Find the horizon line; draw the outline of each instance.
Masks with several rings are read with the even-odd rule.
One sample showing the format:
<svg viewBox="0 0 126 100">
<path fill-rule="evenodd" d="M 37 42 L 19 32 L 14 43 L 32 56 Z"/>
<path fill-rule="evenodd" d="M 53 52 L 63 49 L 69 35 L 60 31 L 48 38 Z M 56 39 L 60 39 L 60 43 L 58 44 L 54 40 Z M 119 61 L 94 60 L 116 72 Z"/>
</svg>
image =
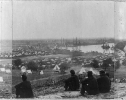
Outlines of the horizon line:
<svg viewBox="0 0 126 100">
<path fill-rule="evenodd" d="M 115 38 L 109 37 L 111 38 L 107 37 L 95 38 L 82 38 L 78 37 L 68 38 L 64 38 L 60 37 L 62 38 L 48 38 L 36 39 L 1 39 L 1 41 L 11 40 L 9 41 L 17 40 L 55 40 L 68 39 L 68 40 L 71 39 L 77 39 L 75 38 L 80 39 L 113 39 Z M 122 39 L 122 40 L 126 40 L 126 39 Z M 118 40 L 118 39 L 114 39 L 116 40 Z"/>
</svg>

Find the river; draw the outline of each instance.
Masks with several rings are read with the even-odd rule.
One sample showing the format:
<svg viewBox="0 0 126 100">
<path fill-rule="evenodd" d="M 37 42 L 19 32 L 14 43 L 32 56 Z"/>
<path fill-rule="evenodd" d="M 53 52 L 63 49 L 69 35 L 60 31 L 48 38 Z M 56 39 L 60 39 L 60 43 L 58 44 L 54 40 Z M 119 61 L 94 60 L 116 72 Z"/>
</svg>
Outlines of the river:
<svg viewBox="0 0 126 100">
<path fill-rule="evenodd" d="M 90 45 L 84 46 L 80 46 L 80 50 L 85 53 L 93 51 L 97 51 L 98 52 L 103 53 L 103 50 L 101 46 L 103 45 L 101 44 L 99 45 Z M 114 46 L 114 43 L 109 43 L 110 48 L 111 47 Z M 68 47 L 68 50 L 72 51 L 73 49 L 73 47 Z M 111 48 L 109 49 L 110 53 L 113 53 L 113 49 L 112 51 Z"/>
<path fill-rule="evenodd" d="M 80 50 L 85 53 L 93 51 L 96 51 L 100 53 L 103 53 L 103 50 L 101 46 L 103 46 L 101 44 L 99 45 L 90 45 L 84 46 L 80 46 Z M 0 63 L 5 63 L 3 64 L 8 63 L 12 62 L 12 59 L 2 59 L 1 58 Z M 6 48 L 7 50 L 6 51 L 13 49 L 11 47 L 4 47 L 4 50 Z M 68 47 L 68 50 L 72 51 L 74 49 L 72 47 Z M 110 48 L 111 47 L 114 46 L 114 43 L 109 43 Z M 114 52 L 110 49 L 109 48 L 110 53 L 112 53 Z"/>
</svg>

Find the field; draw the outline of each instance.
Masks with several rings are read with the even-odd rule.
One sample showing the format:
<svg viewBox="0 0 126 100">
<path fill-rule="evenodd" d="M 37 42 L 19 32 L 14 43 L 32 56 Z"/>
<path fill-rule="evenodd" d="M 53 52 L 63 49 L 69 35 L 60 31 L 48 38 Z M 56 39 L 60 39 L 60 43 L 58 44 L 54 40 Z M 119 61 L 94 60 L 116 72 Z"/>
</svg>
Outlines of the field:
<svg viewBox="0 0 126 100">
<path fill-rule="evenodd" d="M 28 80 L 33 81 L 34 80 L 47 78 L 51 77 L 55 77 L 63 74 L 55 72 L 54 73 L 53 69 L 45 69 L 43 72 L 45 73 L 43 75 L 39 75 L 39 73 L 35 72 L 33 72 L 32 74 L 28 74 L 28 76 L 27 74 Z M 21 82 L 22 81 L 21 78 L 21 71 L 19 70 L 13 70 L 12 73 L 12 84 L 13 86 Z M 71 67 L 71 68 L 67 70 L 65 74 L 68 74 L 71 69 L 74 69 L 77 73 L 81 68 L 81 66 L 75 66 Z"/>
<path fill-rule="evenodd" d="M 61 75 L 59 73 L 55 73 L 51 70 L 44 70 L 43 72 L 45 73 L 43 75 L 39 75 L 39 73 L 37 72 L 33 72 L 32 74 L 28 74 L 28 76 L 27 74 L 28 80 L 33 81 L 31 80 L 36 80 L 42 78 L 48 78 L 46 77 Z M 12 85 L 15 85 L 21 82 L 22 80 L 21 79 L 21 75 L 22 75 L 20 70 L 13 70 L 12 74 L 13 72 L 12 77 Z"/>
<path fill-rule="evenodd" d="M 26 75 L 28 76 L 28 80 L 31 80 L 29 81 L 45 78 L 52 77 L 53 76 L 54 77 L 59 75 L 63 75 L 60 73 L 55 73 L 53 70 L 53 68 L 49 68 L 51 69 L 47 69 L 43 70 L 44 74 L 43 75 L 39 75 L 39 73 L 35 72 L 32 73 L 34 74 L 30 74 Z M 54 55 L 42 56 L 38 56 L 28 57 L 20 58 L 24 61 L 29 61 L 34 59 L 38 59 L 51 58 L 66 58 L 71 56 L 67 55 L 64 55 L 58 54 L 60 55 Z M 15 68 L 12 72 L 12 85 L 15 85 L 22 81 L 20 75 L 21 77 L 21 71 L 16 69 Z M 71 68 L 67 70 L 66 73 L 67 75 L 71 69 L 73 69 L 77 72 L 81 69 L 81 65 L 73 65 L 69 67 Z M 88 53 L 86 54 L 84 55 L 86 56 L 80 56 L 85 58 L 87 59 L 90 58 L 93 58 L 99 54 L 96 55 L 97 54 L 93 55 L 92 53 Z M 110 71 L 110 76 L 113 76 L 113 69 L 109 69 L 108 72 Z M 101 55 L 101 54 L 98 55 L 102 56 Z"/>
</svg>

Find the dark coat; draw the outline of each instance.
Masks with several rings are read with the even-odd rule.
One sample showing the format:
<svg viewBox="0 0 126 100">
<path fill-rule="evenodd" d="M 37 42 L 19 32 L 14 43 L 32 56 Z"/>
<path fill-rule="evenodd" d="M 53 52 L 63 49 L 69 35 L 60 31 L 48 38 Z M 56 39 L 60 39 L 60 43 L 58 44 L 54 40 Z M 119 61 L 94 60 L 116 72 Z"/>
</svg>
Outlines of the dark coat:
<svg viewBox="0 0 126 100">
<path fill-rule="evenodd" d="M 65 85 L 67 85 L 64 87 L 68 87 L 68 90 L 73 91 L 75 91 L 79 89 L 80 85 L 78 77 L 75 75 L 72 76 L 65 81 Z"/>
<path fill-rule="evenodd" d="M 100 93 L 106 93 L 110 91 L 111 86 L 111 82 L 108 76 L 104 75 L 101 75 L 103 76 L 99 76 L 101 77 L 97 79 L 98 84 Z"/>
<path fill-rule="evenodd" d="M 88 78 L 83 81 L 82 82 L 81 94 L 83 95 L 85 92 L 86 90 L 89 95 L 95 95 L 99 93 L 98 84 L 96 79 L 92 76 L 93 77 Z"/>
<path fill-rule="evenodd" d="M 15 86 L 16 90 L 16 95 L 20 96 L 20 98 L 33 98 L 34 96 L 33 97 L 33 92 L 31 87 L 31 83 L 29 81 L 25 81 L 23 82 L 22 82 L 19 84 Z"/>
</svg>

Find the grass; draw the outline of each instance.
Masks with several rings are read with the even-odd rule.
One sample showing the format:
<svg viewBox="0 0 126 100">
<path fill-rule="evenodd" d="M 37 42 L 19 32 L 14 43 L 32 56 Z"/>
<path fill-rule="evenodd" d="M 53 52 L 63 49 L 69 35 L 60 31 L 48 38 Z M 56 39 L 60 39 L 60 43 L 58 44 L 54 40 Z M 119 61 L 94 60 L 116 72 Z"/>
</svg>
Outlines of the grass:
<svg viewBox="0 0 126 100">
<path fill-rule="evenodd" d="M 39 73 L 37 72 L 33 72 L 32 74 L 28 74 L 28 76 L 27 74 L 28 80 L 30 80 L 30 81 L 39 79 L 43 78 L 47 78 L 48 77 L 60 75 L 60 73 L 56 73 L 51 69 L 47 69 L 43 71 L 45 73 L 43 75 L 39 75 Z M 21 70 L 13 70 L 12 75 L 12 85 L 15 85 L 21 82 L 22 80 L 21 79 L 21 75 L 22 75 L 20 71 Z"/>
<path fill-rule="evenodd" d="M 57 76 L 62 74 L 58 73 L 54 73 L 52 69 L 46 69 L 45 68 L 44 73 L 43 75 L 38 75 L 40 74 L 35 72 L 32 74 L 28 74 L 27 76 L 29 81 L 30 79 L 30 81 L 35 80 L 45 78 L 53 76 Z M 68 55 L 57 54 L 59 55 L 54 55 L 40 56 L 26 57 L 20 59 L 25 60 L 39 59 L 48 58 L 53 58 L 57 57 L 62 58 L 71 57 Z M 21 79 L 21 75 L 22 75 L 20 70 L 15 70 L 15 68 L 12 72 L 12 85 L 15 85 L 21 82 L 22 80 Z M 88 53 L 83 56 L 80 57 L 85 58 L 87 58 L 85 59 L 96 57 L 94 56 L 100 55 L 100 56 L 103 54 L 95 53 Z M 77 73 L 81 68 L 81 66 L 79 65 L 75 65 L 77 66 L 73 65 L 68 71 L 67 69 L 67 73 L 69 73 L 70 69 L 74 69 Z M 114 75 L 113 70 L 114 69 L 108 69 L 110 70 L 106 70 L 110 73 L 110 76 L 113 76 Z"/>
</svg>

